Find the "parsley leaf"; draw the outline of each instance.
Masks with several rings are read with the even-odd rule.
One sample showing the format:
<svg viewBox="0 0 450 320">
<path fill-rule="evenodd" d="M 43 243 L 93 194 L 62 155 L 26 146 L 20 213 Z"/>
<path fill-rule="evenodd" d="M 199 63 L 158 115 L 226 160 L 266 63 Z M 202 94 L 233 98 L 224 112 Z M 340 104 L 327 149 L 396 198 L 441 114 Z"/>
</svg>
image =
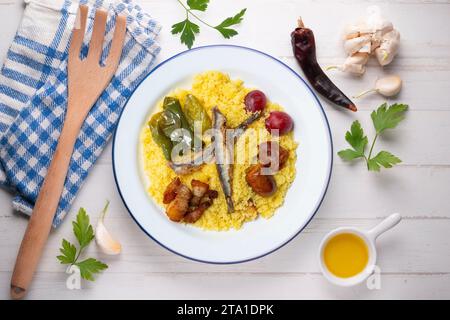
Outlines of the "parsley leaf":
<svg viewBox="0 0 450 320">
<path fill-rule="evenodd" d="M 72 264 L 75 262 L 76 258 L 76 254 L 77 250 L 75 246 L 65 239 L 63 239 L 62 242 L 62 247 L 59 249 L 62 255 L 57 256 L 57 259 L 60 260 L 61 264 Z"/>
<path fill-rule="evenodd" d="M 191 10 L 206 11 L 209 1 L 210 0 L 188 0 L 187 3 L 187 4 Z"/>
<path fill-rule="evenodd" d="M 246 11 L 246 9 L 242 9 L 239 13 L 232 17 L 227 18 L 214 28 L 217 30 L 227 39 L 228 39 L 238 34 L 239 33 L 235 30 L 228 27 L 241 23 L 239 22 L 241 22 Z"/>
<path fill-rule="evenodd" d="M 180 33 L 184 30 L 186 22 L 186 20 L 182 21 L 173 25 L 172 24 L 172 28 L 171 33 L 175 35 L 176 34 Z"/>
<path fill-rule="evenodd" d="M 174 35 L 181 34 L 180 37 L 181 43 L 185 44 L 190 49 L 191 49 L 196 38 L 196 34 L 200 34 L 200 27 L 191 21 L 189 17 L 193 17 L 206 26 L 216 30 L 221 33 L 224 38 L 228 39 L 238 34 L 238 33 L 235 29 L 229 28 L 232 26 L 240 23 L 243 19 L 246 9 L 242 9 L 239 13 L 222 21 L 219 25 L 215 26 L 204 21 L 193 11 L 200 11 L 204 12 L 208 9 L 209 0 L 187 0 L 186 5 L 180 0 L 176 1 L 186 10 L 186 19 L 180 22 L 173 24 L 171 32 Z"/>
<path fill-rule="evenodd" d="M 351 149 L 346 149 L 338 152 L 338 154 L 343 160 L 350 161 L 359 158 L 364 157 L 364 154 L 359 153 Z"/>
<path fill-rule="evenodd" d="M 351 127 L 351 131 L 347 131 L 345 138 L 348 143 L 354 148 L 356 152 L 363 154 L 364 154 L 364 149 L 368 142 L 367 136 L 364 135 L 364 132 L 358 120 L 354 121 Z"/>
<path fill-rule="evenodd" d="M 181 33 L 181 37 L 180 38 L 182 43 L 186 45 L 190 50 L 195 40 L 195 34 L 199 34 L 200 30 L 199 26 L 196 24 L 191 22 L 191 21 L 187 19 L 183 21 L 173 25 L 172 28 L 172 34 L 176 34 Z"/>
<path fill-rule="evenodd" d="M 364 157 L 364 151 L 366 146 L 368 142 L 367 136 L 365 136 L 361 125 L 357 119 L 352 124 L 350 131 L 347 131 L 345 137 L 346 141 L 351 145 L 353 149 L 346 149 L 338 152 L 338 155 L 344 160 L 349 161 L 358 158 Z"/>
<path fill-rule="evenodd" d="M 73 226 L 73 231 L 79 243 L 81 248 L 86 247 L 94 238 L 94 232 L 92 227 L 90 224 L 89 217 L 86 212 L 84 208 L 80 208 L 75 221 L 72 222 Z"/>
<path fill-rule="evenodd" d="M 364 154 L 364 151 L 366 146 L 368 142 L 367 136 L 364 135 L 364 132 L 359 121 L 357 120 L 352 123 L 352 125 L 350 131 L 347 131 L 346 134 L 345 138 L 347 142 L 351 145 L 356 152 L 360 154 Z"/>
<path fill-rule="evenodd" d="M 386 151 L 380 151 L 376 156 L 368 160 L 368 167 L 369 171 L 380 171 L 380 166 L 382 166 L 385 168 L 390 168 L 394 165 L 402 162 L 401 161 L 401 160 L 392 154 Z"/>
<path fill-rule="evenodd" d="M 59 250 L 61 254 L 56 257 L 60 262 L 62 264 L 76 265 L 80 270 L 81 277 L 87 280 L 94 281 L 93 274 L 97 273 L 107 268 L 107 265 L 93 258 L 89 258 L 83 261 L 78 262 L 79 257 L 83 251 L 91 242 L 94 238 L 94 233 L 92 225 L 90 224 L 89 217 L 84 209 L 80 208 L 77 215 L 76 220 L 72 222 L 73 226 L 73 231 L 79 243 L 79 249 L 77 250 L 76 246 L 65 239 L 62 240 L 62 244 Z"/>
<path fill-rule="evenodd" d="M 372 120 L 377 133 L 378 135 L 385 130 L 395 128 L 398 124 L 398 123 L 404 119 L 404 113 L 407 109 L 409 105 L 401 104 L 394 104 L 388 107 L 386 103 L 382 104 L 377 110 L 372 112 L 371 115 Z"/>
<path fill-rule="evenodd" d="M 90 281 L 94 281 L 93 274 L 99 273 L 99 272 L 108 268 L 108 266 L 100 261 L 97 260 L 93 258 L 88 258 L 88 259 L 75 263 L 75 265 L 79 267 L 81 276 L 83 278 Z"/>
<path fill-rule="evenodd" d="M 391 168 L 402 161 L 400 159 L 389 152 L 385 151 L 380 151 L 376 156 L 372 157 L 372 152 L 376 141 L 379 135 L 385 130 L 395 128 L 404 117 L 404 112 L 407 110 L 408 106 L 403 104 L 394 104 L 388 107 L 386 103 L 384 103 L 376 110 L 371 113 L 372 121 L 376 131 L 376 134 L 371 145 L 368 156 L 366 156 L 365 151 L 368 141 L 360 124 L 357 120 L 353 122 L 350 131 L 347 131 L 345 137 L 346 140 L 352 148 L 339 151 L 338 154 L 343 160 L 350 161 L 359 158 L 364 158 L 367 164 L 368 171 L 380 171 L 380 167 Z"/>
</svg>

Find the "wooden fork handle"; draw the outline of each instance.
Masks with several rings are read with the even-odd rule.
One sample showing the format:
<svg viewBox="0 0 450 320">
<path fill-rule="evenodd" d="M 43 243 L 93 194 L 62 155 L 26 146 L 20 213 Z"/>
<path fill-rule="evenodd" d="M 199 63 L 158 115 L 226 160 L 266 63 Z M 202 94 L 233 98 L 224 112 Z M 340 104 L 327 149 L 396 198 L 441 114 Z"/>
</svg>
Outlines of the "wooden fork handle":
<svg viewBox="0 0 450 320">
<path fill-rule="evenodd" d="M 66 120 L 60 136 L 57 147 L 35 204 L 34 209 L 23 238 L 18 254 L 11 281 L 11 289 L 10 294 L 12 299 L 20 299 L 24 297 L 27 292 L 30 283 L 39 261 L 49 235 L 51 229 L 52 221 L 56 212 L 63 189 L 76 139 L 81 128 L 73 122 Z"/>
</svg>

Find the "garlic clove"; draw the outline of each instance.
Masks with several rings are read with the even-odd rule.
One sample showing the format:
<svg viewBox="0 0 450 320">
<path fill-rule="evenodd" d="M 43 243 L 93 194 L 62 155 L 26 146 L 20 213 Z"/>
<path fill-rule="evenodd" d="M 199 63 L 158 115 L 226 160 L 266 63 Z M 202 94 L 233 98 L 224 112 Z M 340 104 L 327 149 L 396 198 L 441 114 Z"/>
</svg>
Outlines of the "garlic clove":
<svg viewBox="0 0 450 320">
<path fill-rule="evenodd" d="M 120 253 L 122 248 L 120 243 L 112 237 L 106 228 L 104 224 L 104 220 L 109 204 L 109 200 L 104 208 L 96 226 L 95 237 L 97 243 L 103 253 L 110 255 L 116 255 Z"/>
<path fill-rule="evenodd" d="M 397 95 L 400 91 L 402 87 L 402 82 L 401 78 L 397 75 L 391 75 L 378 79 L 375 84 L 375 88 L 377 92 L 384 96 L 389 97 L 391 97 Z"/>
<path fill-rule="evenodd" d="M 352 74 L 360 76 L 364 74 L 366 69 L 365 70 L 365 66 L 360 64 L 346 64 L 342 66 L 341 70 L 345 72 L 348 72 Z"/>
<path fill-rule="evenodd" d="M 121 251 L 121 244 L 115 240 L 111 236 L 102 222 L 99 222 L 96 229 L 96 240 L 103 253 L 110 255 L 116 255 L 120 253 Z"/>
<path fill-rule="evenodd" d="M 357 32 L 345 34 L 344 36 L 344 40 L 349 40 L 360 37 L 360 35 L 359 31 L 355 31 Z"/>
<path fill-rule="evenodd" d="M 371 48 L 373 54 L 377 48 L 381 45 L 382 41 L 382 37 L 383 35 L 381 31 L 376 31 L 378 32 L 373 33 L 371 40 Z"/>
<path fill-rule="evenodd" d="M 365 91 L 353 97 L 355 98 L 359 98 L 367 94 L 372 92 L 376 92 L 386 97 L 391 97 L 397 95 L 400 91 L 402 87 L 402 82 L 401 78 L 397 75 L 390 75 L 379 79 L 375 83 L 375 87 L 371 89 Z"/>
<path fill-rule="evenodd" d="M 326 70 L 337 69 L 344 72 L 348 72 L 353 74 L 356 75 L 361 75 L 365 73 L 365 65 L 367 62 L 369 58 L 369 53 L 364 53 L 358 52 L 346 58 L 346 60 L 343 65 L 339 65 L 331 66 L 327 67 Z"/>
<path fill-rule="evenodd" d="M 370 36 L 366 35 L 347 40 L 344 43 L 344 48 L 345 52 L 349 55 L 351 55 L 357 52 L 368 43 L 370 43 Z"/>
<path fill-rule="evenodd" d="M 344 40 L 348 40 L 359 37 L 362 29 L 363 30 L 367 28 L 363 22 L 358 22 L 358 23 L 346 25 L 344 29 L 343 36 Z"/>
<path fill-rule="evenodd" d="M 348 72 L 353 74 L 356 75 L 360 75 L 364 74 L 366 69 L 365 66 L 369 58 L 369 53 L 363 52 L 358 52 L 348 57 L 345 62 L 342 68 L 342 71 Z"/>
<path fill-rule="evenodd" d="M 346 59 L 345 64 L 358 64 L 365 65 L 367 62 L 369 58 L 369 53 L 363 52 L 358 52 L 350 56 Z"/>
<path fill-rule="evenodd" d="M 378 28 L 377 32 L 381 32 L 382 36 L 383 35 L 393 30 L 394 30 L 392 22 L 386 21 L 381 25 L 380 24 L 379 30 Z"/>
<path fill-rule="evenodd" d="M 397 30 L 393 30 L 383 35 L 382 40 L 380 47 L 375 50 L 375 54 L 380 65 L 383 66 L 387 65 L 392 62 L 398 51 L 400 38 L 400 34 Z"/>
<path fill-rule="evenodd" d="M 375 55 L 378 61 L 381 66 L 384 66 L 392 62 L 393 58 L 393 56 L 389 54 L 390 53 L 386 50 L 381 48 L 377 48 L 375 51 Z"/>
<path fill-rule="evenodd" d="M 371 41 L 368 41 L 368 42 L 364 44 L 364 46 L 359 49 L 357 53 L 368 53 L 368 54 L 372 52 L 371 45 Z"/>
</svg>

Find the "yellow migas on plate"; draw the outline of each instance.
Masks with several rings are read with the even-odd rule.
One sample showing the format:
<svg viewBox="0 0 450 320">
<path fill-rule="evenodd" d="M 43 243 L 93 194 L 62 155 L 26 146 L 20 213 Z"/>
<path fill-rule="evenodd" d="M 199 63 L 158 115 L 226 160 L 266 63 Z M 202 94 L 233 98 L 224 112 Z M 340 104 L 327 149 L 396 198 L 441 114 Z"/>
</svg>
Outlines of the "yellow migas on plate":
<svg viewBox="0 0 450 320">
<path fill-rule="evenodd" d="M 167 249 L 184 257 L 198 261 L 220 264 L 238 263 L 256 259 L 273 252 L 281 247 L 302 231 L 317 211 L 325 195 L 330 180 L 333 154 L 330 130 L 326 116 L 318 99 L 301 77 L 280 61 L 264 53 L 248 48 L 225 45 L 218 45 L 193 49 L 179 54 L 160 64 L 138 87 L 132 95 L 123 111 L 115 133 L 113 144 L 113 164 L 114 176 L 122 199 L 133 218 L 146 234 Z M 175 88 L 184 89 L 192 88 L 195 76 L 213 70 L 230 75 L 230 79 L 241 79 L 249 89 L 257 88 L 267 93 L 269 100 L 278 103 L 294 119 L 293 140 L 300 142 L 295 151 L 296 155 L 295 168 L 297 175 L 287 191 L 282 205 L 277 206 L 276 213 L 269 219 L 255 219 L 244 224 L 238 229 L 232 229 L 225 232 L 208 230 L 187 224 L 172 223 L 167 217 L 164 210 L 148 193 L 148 186 L 155 182 L 145 174 L 140 151 L 141 132 L 151 114 L 155 112 L 159 101 Z M 242 99 L 238 97 L 237 107 L 243 108 Z M 273 211 L 266 208 L 266 212 Z"/>
</svg>

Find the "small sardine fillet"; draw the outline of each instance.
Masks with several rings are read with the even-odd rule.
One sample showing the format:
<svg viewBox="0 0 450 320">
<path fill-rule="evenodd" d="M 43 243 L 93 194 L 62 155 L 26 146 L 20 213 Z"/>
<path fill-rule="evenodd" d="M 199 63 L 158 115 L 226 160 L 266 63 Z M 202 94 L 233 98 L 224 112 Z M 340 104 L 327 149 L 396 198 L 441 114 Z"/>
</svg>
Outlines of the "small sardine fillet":
<svg viewBox="0 0 450 320">
<path fill-rule="evenodd" d="M 232 164 L 232 155 L 231 150 L 227 147 L 226 136 L 226 118 L 220 111 L 217 107 L 213 107 L 213 128 L 217 130 L 218 135 L 217 133 L 214 137 L 214 150 L 216 162 L 216 166 L 219 176 L 220 181 L 226 200 L 229 214 L 230 213 L 234 212 L 234 204 L 232 198 L 232 182 L 231 180 L 233 167 Z"/>
</svg>

